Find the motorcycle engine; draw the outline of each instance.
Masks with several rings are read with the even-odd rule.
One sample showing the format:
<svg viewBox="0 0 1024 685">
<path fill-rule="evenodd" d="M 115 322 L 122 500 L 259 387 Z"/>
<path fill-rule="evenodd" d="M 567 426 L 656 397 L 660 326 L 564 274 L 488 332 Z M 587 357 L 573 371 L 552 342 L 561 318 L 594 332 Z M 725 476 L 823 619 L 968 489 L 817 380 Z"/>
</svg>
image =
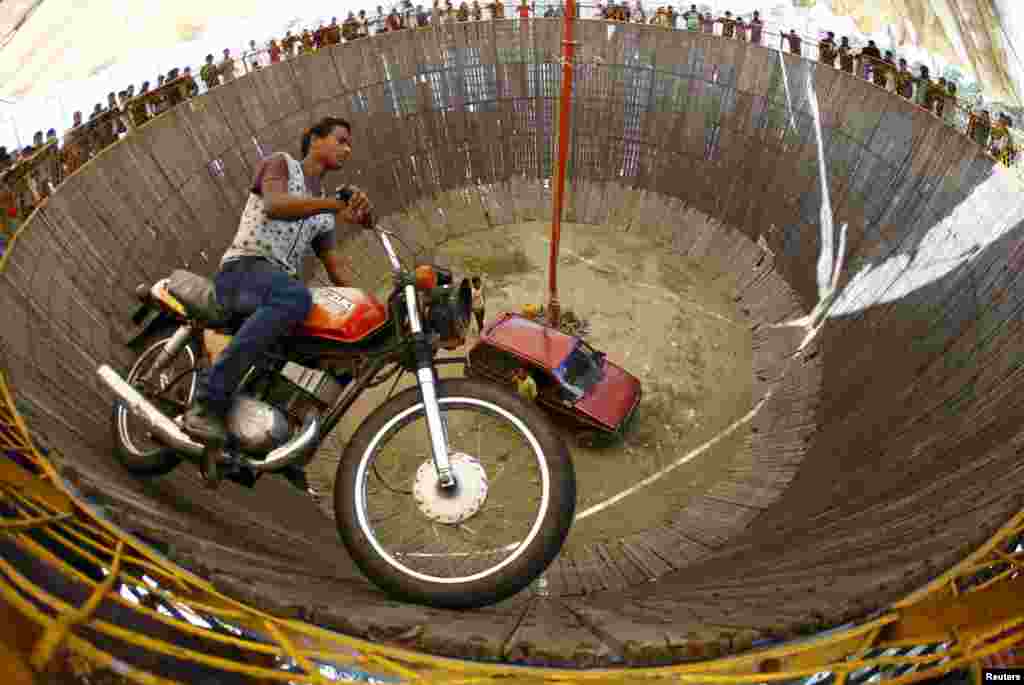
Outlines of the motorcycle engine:
<svg viewBox="0 0 1024 685">
<path fill-rule="evenodd" d="M 305 422 L 311 413 L 322 414 L 333 404 L 345 387 L 327 373 L 288 363 L 280 373 L 265 374 L 237 397 L 227 418 L 227 426 L 243 451 L 254 454 L 265 454 L 286 443 Z"/>
</svg>

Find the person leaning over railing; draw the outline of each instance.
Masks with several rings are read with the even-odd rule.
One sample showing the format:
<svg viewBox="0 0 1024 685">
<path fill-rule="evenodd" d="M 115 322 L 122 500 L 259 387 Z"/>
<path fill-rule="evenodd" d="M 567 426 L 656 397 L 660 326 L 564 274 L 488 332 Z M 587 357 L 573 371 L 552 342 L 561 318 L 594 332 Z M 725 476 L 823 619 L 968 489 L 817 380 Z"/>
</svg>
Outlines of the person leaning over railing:
<svg viewBox="0 0 1024 685">
<path fill-rule="evenodd" d="M 221 77 L 221 83 L 227 83 L 233 80 L 236 76 L 235 72 L 236 66 L 234 58 L 231 55 L 230 49 L 226 48 L 223 51 L 223 57 L 218 67 L 218 71 Z"/>
<path fill-rule="evenodd" d="M 247 73 L 257 70 L 261 68 L 261 51 L 256 44 L 256 40 L 250 40 L 249 49 L 242 54 L 243 67 Z"/>
<path fill-rule="evenodd" d="M 219 85 L 220 81 L 220 75 L 217 67 L 214 63 L 214 57 L 211 53 L 206 56 L 205 63 L 200 70 L 200 76 L 206 87 L 207 91 L 211 90 Z"/>
<path fill-rule="evenodd" d="M 824 39 L 820 40 L 818 47 L 819 55 L 818 62 L 824 64 L 835 69 L 835 61 L 838 54 L 836 45 L 834 32 L 829 31 Z"/>
<path fill-rule="evenodd" d="M 167 108 L 172 109 L 185 100 L 185 96 L 179 80 L 181 78 L 178 68 L 173 68 L 168 72 L 165 84 Z"/>
<path fill-rule="evenodd" d="M 891 51 L 887 51 L 882 59 L 874 59 L 872 63 L 872 84 L 882 89 L 888 90 L 889 75 L 895 66 L 893 63 L 893 56 Z"/>
<path fill-rule="evenodd" d="M 325 28 L 324 35 L 327 46 L 337 45 L 341 43 L 341 28 L 337 22 L 337 17 L 332 17 L 331 23 Z"/>
<path fill-rule="evenodd" d="M 748 37 L 749 26 L 741 16 L 737 16 L 736 25 L 736 39 L 747 43 Z"/>
<path fill-rule="evenodd" d="M 63 169 L 65 178 L 76 171 L 88 158 L 88 151 L 85 138 L 81 111 L 76 111 L 73 115 L 73 123 L 71 128 L 66 131 L 63 138 L 62 155 Z"/>
<path fill-rule="evenodd" d="M 788 42 L 790 53 L 798 57 L 802 57 L 802 39 L 797 33 L 795 29 L 791 29 L 790 33 L 780 35 L 780 52 L 782 49 L 783 41 Z"/>
<path fill-rule="evenodd" d="M 750 42 L 759 45 L 762 43 L 763 29 L 764 25 L 759 15 L 759 11 L 754 11 L 751 21 L 749 22 L 750 34 Z"/>
<path fill-rule="evenodd" d="M 1005 114 L 1001 114 L 991 129 L 991 136 L 989 146 L 989 150 L 991 155 L 1008 166 L 1011 156 L 1012 146 L 1012 138 L 1009 129 L 1013 121 Z"/>
<path fill-rule="evenodd" d="M 854 69 L 855 57 L 847 36 L 843 36 L 836 50 L 839 62 L 839 69 L 844 72 L 853 75 Z"/>
<path fill-rule="evenodd" d="M 930 109 L 929 91 L 931 86 L 931 82 L 928 68 L 923 65 L 920 68 L 919 76 L 914 79 L 914 103 L 923 108 Z"/>
<path fill-rule="evenodd" d="M 346 42 L 353 41 L 358 37 L 359 25 L 354 13 L 350 11 L 347 17 L 343 23 L 341 29 L 342 36 Z"/>
<path fill-rule="evenodd" d="M 979 113 L 969 112 L 968 117 L 968 125 L 967 136 L 979 145 L 987 149 L 988 144 L 991 131 L 991 122 L 988 110 L 981 110 Z"/>
<path fill-rule="evenodd" d="M 303 31 L 300 37 L 299 46 L 300 50 L 300 54 L 309 54 L 313 52 L 314 46 L 312 34 L 307 27 Z"/>
<path fill-rule="evenodd" d="M 910 71 L 905 58 L 900 58 L 898 62 L 898 68 L 895 73 L 895 83 L 896 93 L 907 100 L 912 100 L 914 92 L 914 79 L 913 75 Z"/>
<path fill-rule="evenodd" d="M 927 94 L 927 109 L 937 116 L 942 120 L 947 92 L 945 78 L 941 77 L 935 82 L 931 82 L 928 87 L 929 91 Z"/>
<path fill-rule="evenodd" d="M 946 84 L 946 91 L 944 94 L 944 101 L 942 119 L 948 126 L 956 127 L 957 123 L 958 106 L 958 102 L 956 94 L 956 84 L 949 80 Z"/>
<path fill-rule="evenodd" d="M 700 16 L 698 11 L 696 5 L 691 5 L 690 9 L 684 13 L 684 18 L 687 30 L 691 32 L 695 32 L 699 31 L 700 25 Z"/>
</svg>

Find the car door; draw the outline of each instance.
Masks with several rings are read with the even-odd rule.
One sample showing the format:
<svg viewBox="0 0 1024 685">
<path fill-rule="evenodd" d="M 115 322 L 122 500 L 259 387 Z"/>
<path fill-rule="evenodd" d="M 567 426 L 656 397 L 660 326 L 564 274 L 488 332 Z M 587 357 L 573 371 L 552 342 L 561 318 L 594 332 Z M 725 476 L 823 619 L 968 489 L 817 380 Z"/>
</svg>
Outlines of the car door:
<svg viewBox="0 0 1024 685">
<path fill-rule="evenodd" d="M 470 365 L 472 374 L 482 376 L 499 385 L 511 386 L 513 371 L 524 364 L 516 356 L 506 351 L 487 343 L 483 343 L 476 346 L 470 356 Z"/>
</svg>

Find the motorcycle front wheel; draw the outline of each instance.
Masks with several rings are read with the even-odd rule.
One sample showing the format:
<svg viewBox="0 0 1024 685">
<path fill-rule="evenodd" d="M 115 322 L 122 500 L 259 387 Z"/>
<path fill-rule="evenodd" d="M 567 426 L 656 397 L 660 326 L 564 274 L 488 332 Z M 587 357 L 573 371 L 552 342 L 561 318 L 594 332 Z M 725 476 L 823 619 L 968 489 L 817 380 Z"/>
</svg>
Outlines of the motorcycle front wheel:
<svg viewBox="0 0 1024 685">
<path fill-rule="evenodd" d="M 388 594 L 405 601 L 442 608 L 463 609 L 492 605 L 526 588 L 557 557 L 572 524 L 576 501 L 575 473 L 568 448 L 541 410 L 505 389 L 478 380 L 452 379 L 438 383 L 438 399 L 457 485 L 453 492 L 440 488 L 432 460 L 426 416 L 418 387 L 409 388 L 375 410 L 353 435 L 340 460 L 335 486 L 335 513 L 340 536 L 361 571 Z"/>
</svg>

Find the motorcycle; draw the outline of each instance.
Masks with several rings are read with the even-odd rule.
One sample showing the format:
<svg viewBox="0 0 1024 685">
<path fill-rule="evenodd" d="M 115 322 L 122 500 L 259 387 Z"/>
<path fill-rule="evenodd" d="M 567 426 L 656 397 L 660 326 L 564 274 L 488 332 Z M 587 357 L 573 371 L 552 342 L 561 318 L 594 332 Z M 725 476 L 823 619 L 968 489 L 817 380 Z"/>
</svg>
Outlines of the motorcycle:
<svg viewBox="0 0 1024 685">
<path fill-rule="evenodd" d="M 383 590 L 399 600 L 443 608 L 466 609 L 494 604 L 528 587 L 558 555 L 573 521 L 576 501 L 575 474 L 568 447 L 541 411 L 507 388 L 470 378 L 439 378 L 437 367 L 465 359 L 437 357 L 441 349 L 452 350 L 464 343 L 472 311 L 468 278 L 456 286 L 453 272 L 427 263 L 405 270 L 389 239 L 398 236 L 369 222 L 392 267 L 393 289 L 385 304 L 363 290 L 344 287 L 311 288 L 314 305 L 307 319 L 249 371 L 236 392 L 227 419 L 229 443 L 217 448 L 197 443 L 182 430 L 183 417 L 194 400 L 197 376 L 242 324 L 218 306 L 212 281 L 183 270 L 137 292 L 142 303 L 132 320 L 144 326 L 135 346 L 141 351 L 123 379 L 109 364 L 97 369 L 101 379 L 115 394 L 113 424 L 117 458 L 128 471 L 142 478 L 171 473 L 184 458 L 196 462 L 205 483 L 213 489 L 226 479 L 251 487 L 261 475 L 308 464 L 348 410 L 365 391 L 394 379 L 387 398 L 359 425 L 343 449 L 337 466 L 333 507 L 340 538 L 361 571 Z M 397 394 L 393 392 L 404 372 L 415 374 L 416 384 Z"/>
</svg>

